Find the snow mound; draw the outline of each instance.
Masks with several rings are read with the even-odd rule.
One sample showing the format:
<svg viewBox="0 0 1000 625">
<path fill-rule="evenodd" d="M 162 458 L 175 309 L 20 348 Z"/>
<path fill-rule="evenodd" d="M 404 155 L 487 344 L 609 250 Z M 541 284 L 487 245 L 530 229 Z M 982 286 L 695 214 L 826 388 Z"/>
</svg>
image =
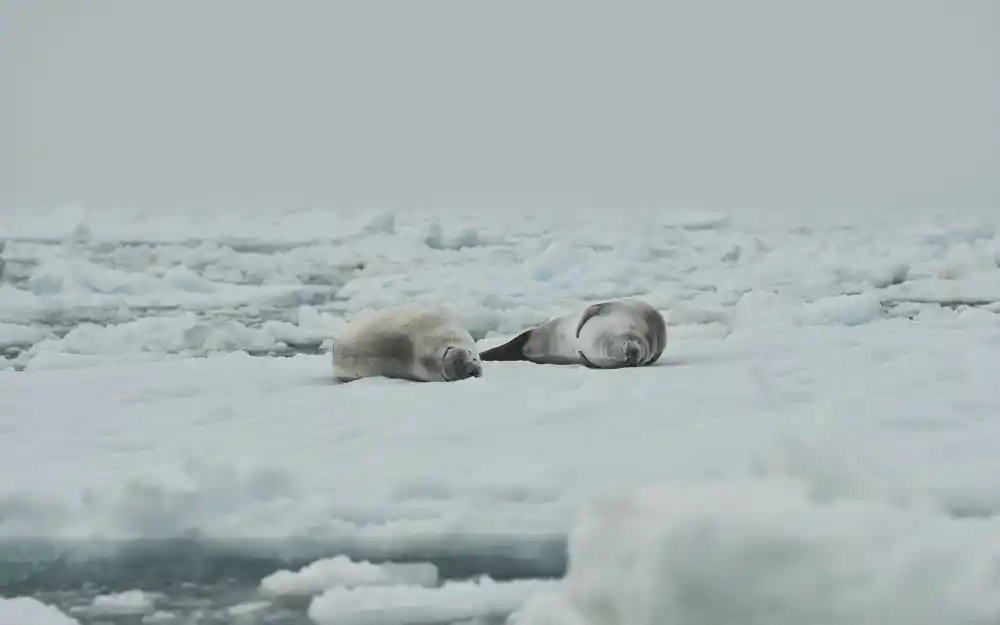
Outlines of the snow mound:
<svg viewBox="0 0 1000 625">
<path fill-rule="evenodd" d="M 61 338 L 49 338 L 36 343 L 25 355 L 25 359 L 33 359 L 40 354 L 48 353 L 111 356 L 151 352 L 155 353 L 200 355 L 209 352 L 232 351 L 265 352 L 282 349 L 290 345 L 320 345 L 343 325 L 343 320 L 309 306 L 301 306 L 298 311 L 297 323 L 273 320 L 263 322 L 260 327 L 250 327 L 237 320 L 206 320 L 191 312 L 173 316 L 146 317 L 118 324 L 81 323 Z M 37 334 L 29 334 L 30 328 L 9 325 L 0 327 L 0 346 L 4 343 L 3 339 L 6 327 L 13 336 L 40 338 Z M 27 365 L 33 369 L 42 366 L 42 361 L 32 361 Z"/>
<path fill-rule="evenodd" d="M 272 604 L 262 601 L 256 601 L 254 602 L 247 602 L 232 606 L 225 611 L 230 615 L 238 618 L 242 617 L 246 617 L 266 609 Z"/>
<path fill-rule="evenodd" d="M 903 623 L 910 625 L 987 625 L 1000 620 L 1000 521 L 955 518 L 873 502 L 847 501 L 815 502 L 801 485 L 792 481 L 735 480 L 646 486 L 600 498 L 590 507 L 571 534 L 569 571 L 557 590 L 535 593 L 509 622 L 513 625 L 659 625 L 669 623 L 732 625 L 755 623 L 798 625 L 805 623 L 868 625 Z"/>
<path fill-rule="evenodd" d="M 593 263 L 592 259 L 595 255 L 594 251 L 572 248 L 557 241 L 547 246 L 538 256 L 528 261 L 525 265 L 527 275 L 536 280 L 543 281 L 555 280 L 560 277 L 569 276 L 579 278 L 589 269 L 588 265 Z"/>
<path fill-rule="evenodd" d="M 315 595 L 332 588 L 394 585 L 435 586 L 438 582 L 438 570 L 432 563 L 394 563 L 376 564 L 366 561 L 356 562 L 345 556 L 338 556 L 333 558 L 318 560 L 295 572 L 285 570 L 279 571 L 263 579 L 260 585 L 261 593 L 268 596 Z"/>
<path fill-rule="evenodd" d="M 93 616 L 111 616 L 142 615 L 154 612 L 157 595 L 134 589 L 119 593 L 96 596 L 90 605 L 74 609 L 74 612 L 84 613 Z"/>
<path fill-rule="evenodd" d="M 99 265 L 82 259 L 62 258 L 55 257 L 46 260 L 32 273 L 27 283 L 30 291 L 36 295 L 47 296 L 58 294 L 85 294 L 90 293 L 140 295 L 152 293 L 171 292 L 211 293 L 217 290 L 217 285 L 203 278 L 184 266 L 173 267 L 160 276 L 136 272 L 129 272 Z"/>
<path fill-rule="evenodd" d="M 460 250 L 464 248 L 476 247 L 481 244 L 479 233 L 474 229 L 470 227 L 466 227 L 462 228 L 452 235 L 447 235 L 444 230 L 438 222 L 434 221 L 428 227 L 427 232 L 424 238 L 424 242 L 428 248 L 436 250 Z"/>
<path fill-rule="evenodd" d="M 380 211 L 372 214 L 368 221 L 364 222 L 358 232 L 362 236 L 368 236 L 382 234 L 391 235 L 396 233 L 396 218 L 395 213 L 388 211 Z"/>
<path fill-rule="evenodd" d="M 555 582 L 544 580 L 523 580 L 500 582 L 484 577 L 474 581 L 447 582 L 440 587 L 428 588 L 409 585 L 381 587 L 339 588 L 329 590 L 312 601 L 308 616 L 319 625 L 396 625 L 446 622 L 503 616 L 516 610 L 531 594 L 553 587 Z"/>
<path fill-rule="evenodd" d="M 55 607 L 42 603 L 32 598 L 25 597 L 7 598 L 0 597 L 0 623 L 7 625 L 79 625 L 78 621 L 64 614 Z"/>
<path fill-rule="evenodd" d="M 880 318 L 882 311 L 882 304 L 877 294 L 871 292 L 854 295 L 841 295 L 823 298 L 816 301 L 806 302 L 792 296 L 761 290 L 753 290 L 741 296 L 736 304 L 734 314 L 737 329 L 788 326 L 807 326 L 830 325 L 855 326 L 870 322 Z"/>
<path fill-rule="evenodd" d="M 0 321 L 0 347 L 15 345 L 33 344 L 52 336 L 52 332 L 46 328 L 34 326 L 30 326 L 8 323 Z"/>
</svg>

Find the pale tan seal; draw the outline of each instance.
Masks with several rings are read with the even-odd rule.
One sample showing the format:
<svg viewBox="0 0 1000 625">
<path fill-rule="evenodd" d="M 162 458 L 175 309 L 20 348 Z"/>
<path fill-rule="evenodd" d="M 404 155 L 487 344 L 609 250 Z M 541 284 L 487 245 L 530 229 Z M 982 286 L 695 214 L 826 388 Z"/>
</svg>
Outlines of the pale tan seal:
<svg viewBox="0 0 1000 625">
<path fill-rule="evenodd" d="M 344 382 L 370 377 L 384 377 L 426 382 L 439 381 L 457 381 L 482 375 L 482 367 L 475 343 L 468 331 L 447 312 L 431 310 L 392 309 L 364 314 L 353 320 L 334 338 L 332 352 L 335 379 Z"/>
</svg>

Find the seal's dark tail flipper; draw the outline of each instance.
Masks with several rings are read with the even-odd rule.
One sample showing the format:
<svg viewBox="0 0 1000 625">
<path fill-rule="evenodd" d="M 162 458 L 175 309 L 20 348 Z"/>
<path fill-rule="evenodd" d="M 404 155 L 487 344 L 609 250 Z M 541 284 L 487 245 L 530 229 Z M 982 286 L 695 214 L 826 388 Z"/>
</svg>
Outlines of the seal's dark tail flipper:
<svg viewBox="0 0 1000 625">
<path fill-rule="evenodd" d="M 522 361 L 527 360 L 524 354 L 524 347 L 530 336 L 530 330 L 522 333 L 516 337 L 505 343 L 487 350 L 480 353 L 480 359 L 483 361 Z"/>
</svg>

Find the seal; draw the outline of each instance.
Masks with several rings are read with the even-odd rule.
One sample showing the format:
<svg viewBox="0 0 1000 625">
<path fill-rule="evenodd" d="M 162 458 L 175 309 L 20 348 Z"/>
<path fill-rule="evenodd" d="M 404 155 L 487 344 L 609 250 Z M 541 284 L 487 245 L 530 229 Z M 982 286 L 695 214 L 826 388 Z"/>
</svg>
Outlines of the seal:
<svg viewBox="0 0 1000 625">
<path fill-rule="evenodd" d="M 645 301 L 630 298 L 592 304 L 578 312 L 556 317 L 538 326 L 528 329 L 505 343 L 482 352 L 480 356 L 482 361 L 528 361 L 539 364 L 581 364 L 591 368 L 605 369 L 646 366 L 657 361 L 665 349 L 667 341 L 666 321 L 661 313 Z"/>
<path fill-rule="evenodd" d="M 383 377 L 425 382 L 442 381 L 455 381 L 482 376 L 482 368 L 477 348 L 469 332 L 447 312 L 431 310 L 392 309 L 364 314 L 353 320 L 334 339 L 332 352 L 334 377 L 337 381 L 344 382 L 370 377 Z"/>
</svg>

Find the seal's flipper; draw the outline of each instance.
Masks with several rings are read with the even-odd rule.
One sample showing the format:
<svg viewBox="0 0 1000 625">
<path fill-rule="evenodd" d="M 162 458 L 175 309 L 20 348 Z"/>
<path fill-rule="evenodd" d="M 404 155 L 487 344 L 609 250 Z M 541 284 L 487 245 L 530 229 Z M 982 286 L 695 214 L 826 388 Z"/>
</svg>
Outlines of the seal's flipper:
<svg viewBox="0 0 1000 625">
<path fill-rule="evenodd" d="M 581 315 L 574 334 L 578 338 L 579 338 L 581 330 L 588 320 L 593 317 L 601 314 L 614 303 L 606 302 L 589 305 Z"/>
<path fill-rule="evenodd" d="M 483 361 L 523 361 L 528 360 L 524 353 L 524 348 L 530 337 L 532 330 L 527 330 L 505 343 L 487 350 L 480 353 L 480 359 Z"/>
<path fill-rule="evenodd" d="M 645 364 L 651 364 L 656 362 L 662 355 L 665 350 L 667 342 L 667 324 L 669 317 L 669 311 L 665 314 L 661 313 L 655 309 L 650 308 L 643 313 L 643 318 L 649 331 L 653 338 L 652 346 L 654 346 L 653 353 L 650 355 Z"/>
</svg>

